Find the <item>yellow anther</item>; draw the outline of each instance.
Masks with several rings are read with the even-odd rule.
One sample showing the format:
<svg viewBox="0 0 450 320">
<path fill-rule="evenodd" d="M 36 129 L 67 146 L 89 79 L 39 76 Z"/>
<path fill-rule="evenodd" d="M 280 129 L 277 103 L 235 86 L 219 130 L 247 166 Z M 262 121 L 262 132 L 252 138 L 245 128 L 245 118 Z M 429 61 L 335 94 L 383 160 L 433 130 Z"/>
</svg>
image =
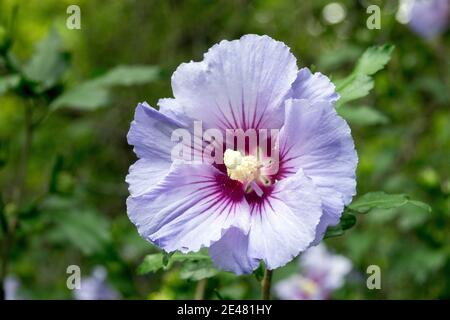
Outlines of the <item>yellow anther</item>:
<svg viewBox="0 0 450 320">
<path fill-rule="evenodd" d="M 236 180 L 243 182 L 248 182 L 253 180 L 257 178 L 260 165 L 257 158 L 251 155 L 244 156 L 238 151 L 227 149 L 224 154 L 224 163 L 227 168 L 227 173 L 231 179 Z"/>
</svg>

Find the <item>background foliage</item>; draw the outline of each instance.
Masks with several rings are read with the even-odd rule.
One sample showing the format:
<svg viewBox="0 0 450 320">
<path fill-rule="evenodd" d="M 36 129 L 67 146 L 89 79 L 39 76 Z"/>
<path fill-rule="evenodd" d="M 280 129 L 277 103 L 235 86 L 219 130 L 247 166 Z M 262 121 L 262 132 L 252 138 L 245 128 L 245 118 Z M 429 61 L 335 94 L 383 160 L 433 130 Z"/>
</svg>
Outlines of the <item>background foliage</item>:
<svg viewBox="0 0 450 320">
<path fill-rule="evenodd" d="M 22 295 L 32 298 L 73 298 L 66 286 L 66 267 L 71 264 L 80 265 L 84 276 L 96 265 L 105 265 L 111 284 L 126 298 L 193 298 L 199 278 L 209 277 L 205 298 L 259 298 L 259 285 L 252 275 L 239 277 L 215 270 L 203 253 L 188 258 L 174 255 L 170 259 L 141 239 L 126 215 L 125 200 L 128 194 L 124 179 L 130 164 L 136 160 L 125 139 L 136 104 L 144 100 L 155 106 L 158 98 L 171 96 L 170 75 L 181 62 L 199 59 L 211 45 L 223 39 L 235 39 L 246 33 L 266 34 L 291 46 L 300 66 L 309 66 L 332 77 L 340 91 L 345 93 L 338 110 L 350 123 L 360 159 L 358 170 L 358 195 L 380 190 L 398 196 L 387 200 L 403 205 L 375 206 L 369 215 L 359 215 L 355 226 L 343 236 L 326 239 L 326 244 L 353 260 L 354 270 L 346 286 L 334 294 L 335 298 L 355 299 L 450 298 L 450 193 L 449 32 L 432 41 L 424 41 L 395 19 L 397 1 L 338 1 L 346 7 L 346 18 L 338 24 L 327 24 L 322 15 L 323 7 L 331 1 L 228 0 L 75 1 L 81 8 L 81 30 L 69 30 L 65 27 L 67 6 L 75 2 L 58 0 L 32 1 L 0 0 L 0 199 L 2 266 L 22 281 Z M 365 283 L 367 265 L 378 264 L 382 271 L 382 290 L 367 290 Z M 377 3 L 382 9 L 382 30 L 367 30 L 366 6 Z M 274 273 L 275 282 L 297 270 L 294 262 Z M 393 55 L 383 71 L 373 66 L 386 63 L 379 51 Z M 403 194 L 430 204 L 432 212 L 423 204 L 408 200 Z M 350 211 L 368 211 L 362 204 L 354 203 Z M 357 61 L 366 48 L 387 43 L 395 45 L 372 48 Z"/>
</svg>

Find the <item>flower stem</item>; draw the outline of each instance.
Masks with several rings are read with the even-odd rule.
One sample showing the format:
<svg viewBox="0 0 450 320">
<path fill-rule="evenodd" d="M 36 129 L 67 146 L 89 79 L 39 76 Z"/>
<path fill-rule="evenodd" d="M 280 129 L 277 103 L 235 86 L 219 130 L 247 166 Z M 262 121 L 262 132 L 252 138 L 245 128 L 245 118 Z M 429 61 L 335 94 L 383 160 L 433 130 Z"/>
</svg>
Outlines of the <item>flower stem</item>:
<svg viewBox="0 0 450 320">
<path fill-rule="evenodd" d="M 273 270 L 266 269 L 264 275 L 261 285 L 261 298 L 264 300 L 270 300 L 271 283 L 272 279 Z"/>
<path fill-rule="evenodd" d="M 206 278 L 199 280 L 197 283 L 194 300 L 203 300 L 204 298 L 207 285 L 207 278 Z"/>
</svg>

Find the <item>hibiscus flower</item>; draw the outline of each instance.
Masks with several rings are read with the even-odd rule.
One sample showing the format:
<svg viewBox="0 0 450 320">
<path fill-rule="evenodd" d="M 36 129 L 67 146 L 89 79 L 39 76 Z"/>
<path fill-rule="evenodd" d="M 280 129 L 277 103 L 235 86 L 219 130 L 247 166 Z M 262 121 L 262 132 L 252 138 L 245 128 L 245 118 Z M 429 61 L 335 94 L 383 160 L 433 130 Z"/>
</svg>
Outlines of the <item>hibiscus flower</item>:
<svg viewBox="0 0 450 320">
<path fill-rule="evenodd" d="M 340 288 L 344 285 L 345 278 L 350 272 L 352 268 L 352 262 L 346 257 L 329 252 L 325 245 L 320 244 L 311 248 L 304 252 L 300 257 L 300 266 L 303 273 L 295 274 L 279 282 L 275 287 L 275 291 L 279 298 L 287 300 L 320 300 L 329 299 L 332 292 Z"/>
<path fill-rule="evenodd" d="M 245 35 L 238 40 L 221 42 L 209 49 L 201 62 L 182 63 L 172 76 L 173 98 L 159 100 L 159 112 L 145 103 L 138 104 L 128 135 L 128 140 L 139 159 L 131 166 L 126 180 L 129 185 L 130 196 L 127 200 L 128 215 L 142 237 L 166 251 L 194 252 L 207 247 L 214 264 L 219 268 L 239 274 L 252 272 L 262 260 L 269 270 L 283 266 L 303 251 L 321 240 L 328 226 L 337 224 L 344 209 L 355 194 L 357 157 L 349 126 L 336 112 L 334 105 L 339 97 L 332 82 L 320 73 L 311 73 L 308 67 L 298 70 L 295 58 L 286 45 L 267 36 Z M 240 146 L 230 145 L 229 130 L 241 132 L 255 132 L 258 136 L 256 146 L 247 142 Z M 198 131 L 194 122 L 201 122 L 202 129 L 214 132 L 215 139 Z M 174 132 L 191 133 L 191 139 L 184 139 L 174 138 Z M 194 162 L 187 159 L 185 154 L 180 153 L 180 148 L 192 151 Z M 211 161 L 211 156 L 223 155 L 222 161 Z M 205 149 L 209 142 L 215 146 L 215 152 Z M 221 133 L 224 137 L 223 144 L 215 140 Z M 275 131 L 277 135 L 265 134 Z"/>
</svg>

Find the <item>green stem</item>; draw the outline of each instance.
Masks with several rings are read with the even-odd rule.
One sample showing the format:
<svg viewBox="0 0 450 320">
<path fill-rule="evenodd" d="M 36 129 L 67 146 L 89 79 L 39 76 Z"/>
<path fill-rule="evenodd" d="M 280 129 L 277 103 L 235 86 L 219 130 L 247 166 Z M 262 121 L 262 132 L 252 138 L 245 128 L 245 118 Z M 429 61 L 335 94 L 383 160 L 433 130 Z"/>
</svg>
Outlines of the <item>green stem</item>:
<svg viewBox="0 0 450 320">
<path fill-rule="evenodd" d="M 266 269 L 264 275 L 261 285 L 261 298 L 264 300 L 270 300 L 270 295 L 272 278 L 273 270 Z"/>
<path fill-rule="evenodd" d="M 204 298 L 207 285 L 207 278 L 198 280 L 196 288 L 194 300 L 203 300 Z"/>
</svg>

